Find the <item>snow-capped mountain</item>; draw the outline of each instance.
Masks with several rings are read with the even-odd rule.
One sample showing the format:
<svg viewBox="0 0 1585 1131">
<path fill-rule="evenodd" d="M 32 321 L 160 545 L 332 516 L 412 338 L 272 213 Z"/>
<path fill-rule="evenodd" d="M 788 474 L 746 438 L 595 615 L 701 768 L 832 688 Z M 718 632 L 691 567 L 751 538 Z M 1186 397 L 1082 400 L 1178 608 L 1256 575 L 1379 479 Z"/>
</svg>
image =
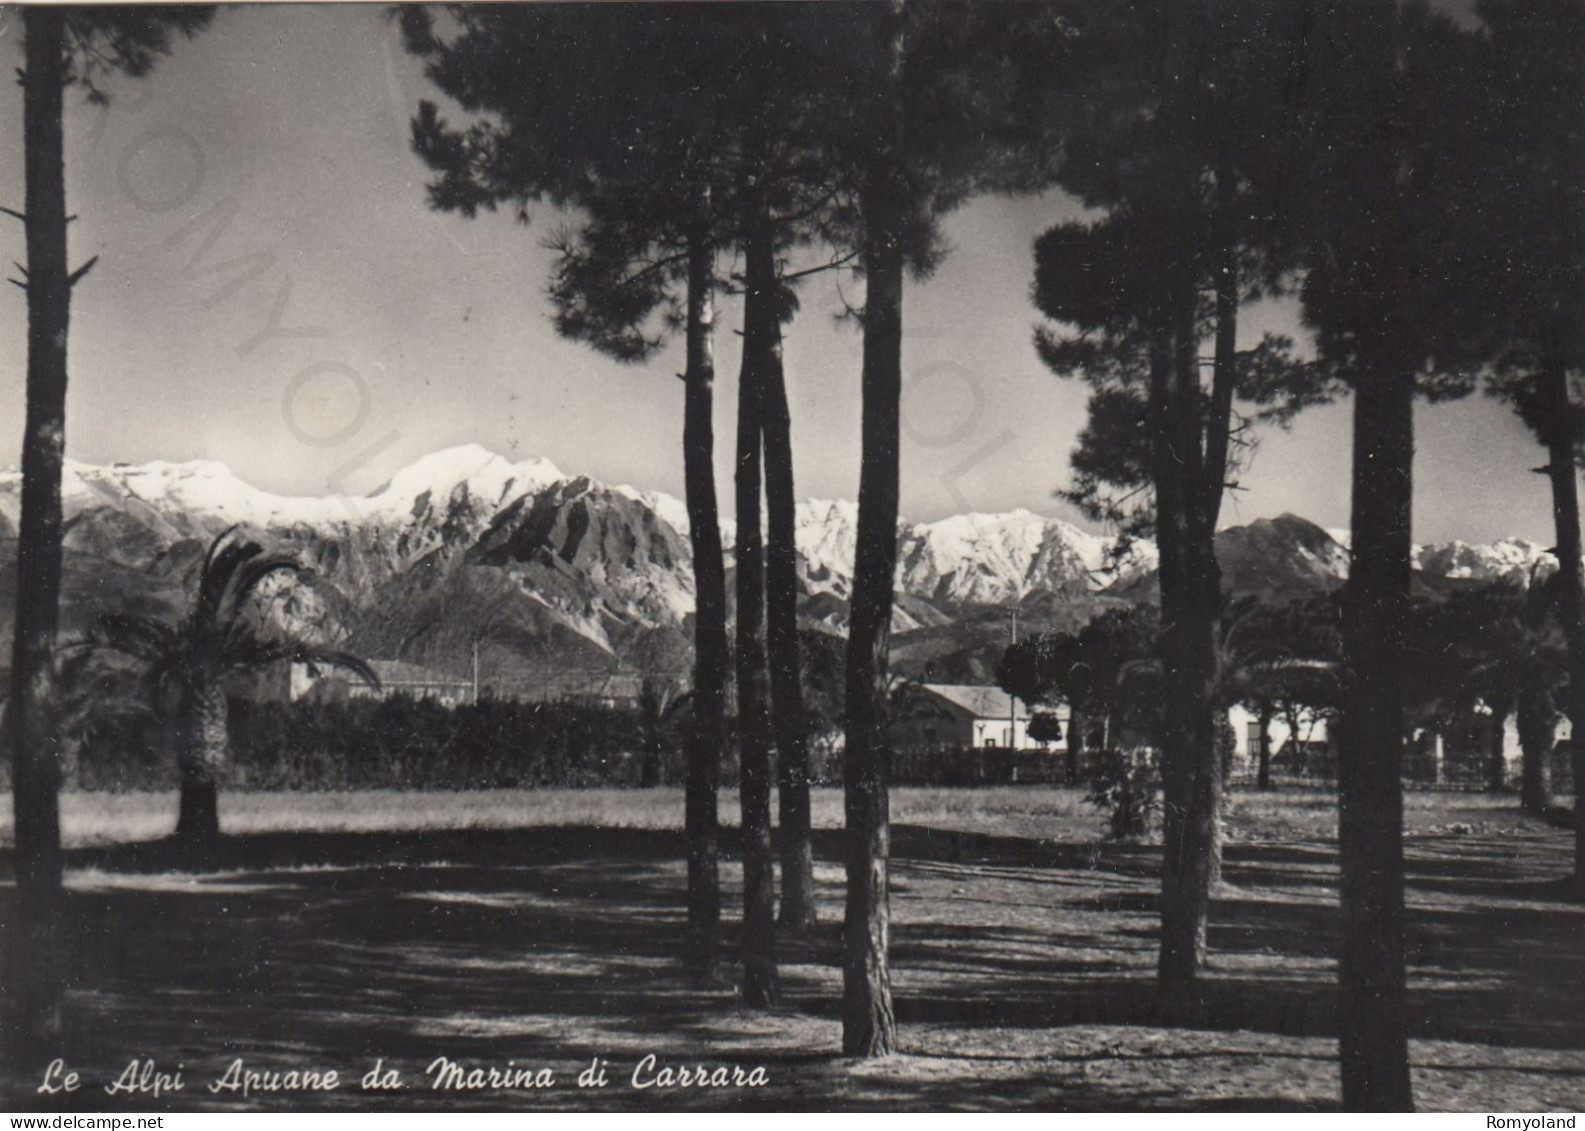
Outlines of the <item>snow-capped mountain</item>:
<svg viewBox="0 0 1585 1131">
<path fill-rule="evenodd" d="M 1413 568 L 1426 578 L 1456 582 L 1484 582 L 1500 580 L 1527 585 L 1534 571 L 1544 575 L 1555 568 L 1556 562 L 1549 547 L 1526 539 L 1505 538 L 1489 543 L 1471 543 L 1460 540 L 1436 543 L 1416 544 L 1411 548 Z M 1350 547 L 1351 532 L 1346 529 L 1330 529 L 1326 532 L 1346 553 Z"/>
<path fill-rule="evenodd" d="M 1008 604 L 1036 592 L 1080 594 L 1099 591 L 1123 573 L 1134 573 L 1154 566 L 1154 546 L 1138 543 L 1120 568 L 1109 560 L 1109 540 L 1065 522 L 1020 509 L 1004 514 L 968 514 L 920 524 L 899 521 L 897 583 L 900 594 L 948 604 Z M 856 545 L 857 507 L 853 502 L 812 500 L 798 506 L 797 542 L 809 590 L 848 597 Z"/>
<path fill-rule="evenodd" d="M 1216 548 L 1224 586 L 1235 593 L 1283 598 L 1338 588 L 1347 580 L 1350 566 L 1350 532 L 1345 529 L 1324 529 L 1292 513 L 1217 531 Z M 1421 592 L 1443 592 L 1453 587 L 1498 581 L 1527 584 L 1534 569 L 1544 574 L 1556 565 L 1546 547 L 1521 539 L 1505 539 L 1487 545 L 1457 541 L 1413 546 L 1412 563 Z M 1138 571 L 1109 588 L 1112 594 L 1150 601 L 1156 578 L 1152 572 Z"/>
<path fill-rule="evenodd" d="M 545 460 L 510 461 L 475 444 L 429 454 L 398 472 L 368 496 L 297 497 L 261 491 L 215 460 L 99 467 L 69 461 L 63 479 L 69 598 L 78 625 L 99 612 L 129 603 L 180 606 L 189 577 L 209 538 L 238 524 L 300 554 L 338 597 L 329 604 L 338 622 L 326 630 L 371 652 L 440 663 L 482 639 L 516 651 L 537 649 L 547 661 L 567 647 L 621 655 L 654 635 L 680 640 L 694 601 L 686 507 L 670 495 L 568 474 Z M 957 606 L 1014 601 L 1040 591 L 1080 596 L 1106 584 L 1103 540 L 1057 520 L 1018 511 L 1006 516 L 977 515 L 899 528 L 899 587 L 898 630 L 943 623 Z M 830 629 L 844 626 L 856 545 L 857 509 L 852 502 L 811 500 L 798 505 L 796 534 L 809 619 Z M 0 544 L 12 542 L 19 510 L 20 475 L 0 472 Z M 734 531 L 728 519 L 722 529 L 730 552 Z"/>
<path fill-rule="evenodd" d="M 1545 574 L 1555 568 L 1556 561 L 1546 546 L 1523 539 L 1509 538 L 1486 544 L 1472 544 L 1460 541 L 1414 546 L 1413 551 L 1414 566 L 1423 573 L 1457 581 L 1481 581 L 1502 580 L 1527 585 L 1533 570 Z"/>
<path fill-rule="evenodd" d="M 857 504 L 849 501 L 809 500 L 798 505 L 796 511 L 795 541 L 802 560 L 802 576 L 810 593 L 826 593 L 845 599 L 850 595 L 857 540 Z"/>
<path fill-rule="evenodd" d="M 902 537 L 898 569 L 900 587 L 907 593 L 959 604 L 996 604 L 1015 601 L 1035 590 L 1084 593 L 1101 587 L 1097 579 L 1105 556 L 1104 540 L 1059 520 L 1044 518 L 1022 509 L 1003 515 L 967 514 L 917 526 Z"/>
</svg>

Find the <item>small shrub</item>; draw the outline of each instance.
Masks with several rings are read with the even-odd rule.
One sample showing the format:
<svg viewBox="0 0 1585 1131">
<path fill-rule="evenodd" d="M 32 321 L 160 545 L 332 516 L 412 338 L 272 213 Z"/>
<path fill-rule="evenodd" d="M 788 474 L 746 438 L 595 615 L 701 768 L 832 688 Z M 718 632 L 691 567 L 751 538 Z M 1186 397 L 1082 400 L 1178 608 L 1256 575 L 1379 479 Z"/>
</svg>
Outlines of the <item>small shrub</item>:
<svg viewBox="0 0 1585 1131">
<path fill-rule="evenodd" d="M 1059 742 L 1066 736 L 1057 716 L 1053 712 L 1037 711 L 1028 723 L 1028 738 L 1038 742 Z"/>
<path fill-rule="evenodd" d="M 1085 801 L 1107 813 L 1111 836 L 1117 840 L 1145 836 L 1149 831 L 1158 808 L 1157 791 L 1160 783 L 1154 751 L 1147 750 L 1106 750 L 1099 753 Z"/>
</svg>

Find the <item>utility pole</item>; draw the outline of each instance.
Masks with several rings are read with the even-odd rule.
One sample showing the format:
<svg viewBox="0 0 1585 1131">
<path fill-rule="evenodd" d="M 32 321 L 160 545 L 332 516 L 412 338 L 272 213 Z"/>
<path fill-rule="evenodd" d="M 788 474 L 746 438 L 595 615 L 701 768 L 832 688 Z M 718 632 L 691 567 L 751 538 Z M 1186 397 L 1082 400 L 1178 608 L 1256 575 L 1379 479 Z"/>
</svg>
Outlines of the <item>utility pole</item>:
<svg viewBox="0 0 1585 1131">
<path fill-rule="evenodd" d="M 474 705 L 478 704 L 480 687 L 479 676 L 479 642 L 476 636 L 472 642 L 472 687 L 471 700 Z"/>
<path fill-rule="evenodd" d="M 1009 692 L 1010 711 L 1009 724 L 1009 748 L 1015 751 L 1019 749 L 1016 730 L 1016 695 Z M 1011 645 L 1016 646 L 1018 642 L 1018 610 L 1015 598 L 1011 611 Z"/>
</svg>

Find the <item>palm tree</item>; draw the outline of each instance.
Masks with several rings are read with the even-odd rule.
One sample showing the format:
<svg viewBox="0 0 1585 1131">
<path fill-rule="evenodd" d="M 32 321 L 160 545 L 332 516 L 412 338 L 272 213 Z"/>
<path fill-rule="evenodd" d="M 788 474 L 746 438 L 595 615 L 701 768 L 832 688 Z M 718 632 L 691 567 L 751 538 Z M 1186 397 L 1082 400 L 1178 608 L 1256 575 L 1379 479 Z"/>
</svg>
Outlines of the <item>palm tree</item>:
<svg viewBox="0 0 1585 1131">
<path fill-rule="evenodd" d="M 346 652 L 323 648 L 266 621 L 260 587 L 272 577 L 304 577 L 308 571 L 293 557 L 265 554 L 263 547 L 231 528 L 214 538 L 199 571 L 196 599 L 178 625 L 134 613 L 101 616 L 91 633 L 92 643 L 130 655 L 147 665 L 146 677 L 156 711 L 174 724 L 181 788 L 176 836 L 195 845 L 211 844 L 219 835 L 217 796 L 219 775 L 229 759 L 228 704 L 225 681 L 232 673 L 260 668 L 282 661 L 343 668 L 377 688 L 379 679 L 364 661 Z"/>
<path fill-rule="evenodd" d="M 679 715 L 692 706 L 692 693 L 684 691 L 671 681 L 655 678 L 644 678 L 639 695 L 640 727 L 642 755 L 639 784 L 643 789 L 659 786 L 663 780 L 665 754 L 671 746 Z"/>
<path fill-rule="evenodd" d="M 1273 605 L 1252 594 L 1235 597 L 1224 593 L 1218 605 L 1213 639 L 1212 674 L 1208 687 L 1208 701 L 1217 719 L 1225 723 L 1229 708 L 1241 704 L 1254 708 L 1261 719 L 1260 788 L 1270 787 L 1269 725 L 1278 701 L 1301 702 L 1313 707 L 1329 705 L 1337 700 L 1338 648 L 1334 633 L 1328 633 L 1330 603 L 1322 601 Z M 1158 701 L 1165 679 L 1160 656 L 1123 662 L 1115 677 L 1124 700 L 1142 705 Z M 1209 861 L 1210 881 L 1213 887 L 1221 885 L 1221 805 L 1219 800 Z M 1224 788 L 1230 762 L 1222 762 L 1218 794 Z M 1142 689 L 1127 686 L 1140 676 L 1149 680 Z M 1195 943 L 1203 951 L 1205 939 L 1202 931 Z"/>
</svg>

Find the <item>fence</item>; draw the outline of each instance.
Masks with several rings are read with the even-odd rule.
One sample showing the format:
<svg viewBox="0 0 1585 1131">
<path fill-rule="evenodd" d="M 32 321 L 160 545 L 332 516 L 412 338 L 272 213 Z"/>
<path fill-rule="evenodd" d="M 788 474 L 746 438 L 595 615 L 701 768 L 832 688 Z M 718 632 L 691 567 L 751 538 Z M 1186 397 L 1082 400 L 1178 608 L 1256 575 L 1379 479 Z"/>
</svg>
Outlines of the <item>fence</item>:
<svg viewBox="0 0 1585 1131">
<path fill-rule="evenodd" d="M 1418 791 L 1481 792 L 1490 789 L 1489 768 L 1473 760 L 1445 760 L 1439 769 L 1431 759 L 1410 749 L 1404 759 L 1401 779 L 1404 787 Z M 1330 759 L 1311 761 L 1302 772 L 1294 772 L 1291 767 L 1273 767 L 1269 780 L 1272 788 L 1325 789 L 1336 788 L 1335 768 Z M 1564 744 L 1560 744 L 1548 755 L 1546 775 L 1550 792 L 1557 795 L 1570 794 L 1574 791 L 1570 749 Z M 1227 774 L 1227 782 L 1232 788 L 1251 789 L 1257 787 L 1258 773 L 1249 760 L 1238 759 Z M 1503 789 L 1516 793 L 1520 786 L 1520 763 L 1510 758 L 1504 764 Z"/>
<path fill-rule="evenodd" d="M 969 785 L 1037 784 L 1062 784 L 1068 782 L 1068 761 L 1065 752 L 1024 751 L 1001 748 L 898 747 L 892 750 L 890 776 L 893 784 L 950 786 Z"/>
</svg>

